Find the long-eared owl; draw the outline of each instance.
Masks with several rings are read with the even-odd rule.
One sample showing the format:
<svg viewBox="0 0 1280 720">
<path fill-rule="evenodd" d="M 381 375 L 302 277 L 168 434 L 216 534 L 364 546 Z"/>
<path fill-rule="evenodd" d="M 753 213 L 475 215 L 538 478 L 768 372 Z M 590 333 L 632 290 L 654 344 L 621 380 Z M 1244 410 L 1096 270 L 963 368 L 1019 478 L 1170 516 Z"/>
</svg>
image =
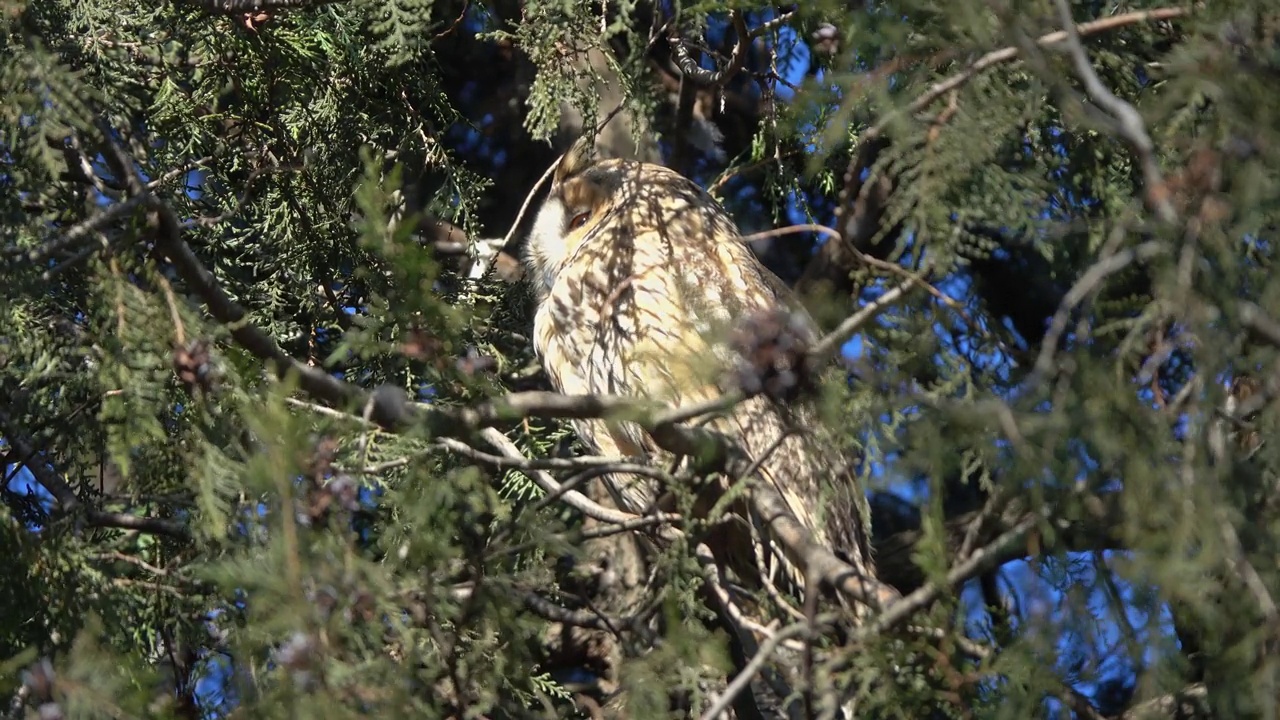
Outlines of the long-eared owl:
<svg viewBox="0 0 1280 720">
<path fill-rule="evenodd" d="M 754 314 L 786 309 L 800 319 L 801 331 L 811 341 L 818 329 L 784 284 L 757 259 L 728 215 L 710 195 L 682 175 L 658 165 L 625 160 L 596 161 L 581 141 L 560 160 L 526 245 L 525 260 L 538 297 L 534 326 L 534 346 L 554 387 L 562 393 L 645 397 L 677 407 L 720 397 L 728 386 L 725 372 L 734 359 L 726 339 L 736 322 Z M 758 394 L 708 424 L 738 443 L 758 464 L 758 480 L 774 484 L 800 523 L 870 579 L 872 571 L 862 513 L 858 512 L 857 487 L 846 452 L 833 441 L 812 407 L 804 403 L 780 403 Z M 741 576 L 784 569 L 794 587 L 804 573 L 769 537 L 754 545 L 747 521 L 763 530 L 763 523 L 738 502 L 713 553 Z M 633 422 L 575 421 L 579 438 L 603 456 L 647 456 L 659 462 L 671 459 Z M 643 514 L 664 494 L 652 478 L 615 474 L 603 479 L 614 502 L 623 510 Z"/>
</svg>

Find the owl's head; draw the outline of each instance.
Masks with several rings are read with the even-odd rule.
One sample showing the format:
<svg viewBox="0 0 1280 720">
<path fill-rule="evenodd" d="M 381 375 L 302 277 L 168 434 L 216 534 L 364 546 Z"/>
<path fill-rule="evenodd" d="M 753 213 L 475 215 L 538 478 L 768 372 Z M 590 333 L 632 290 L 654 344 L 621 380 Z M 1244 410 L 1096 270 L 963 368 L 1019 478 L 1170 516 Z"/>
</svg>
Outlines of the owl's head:
<svg viewBox="0 0 1280 720">
<path fill-rule="evenodd" d="M 592 168 L 597 165 L 592 147 L 585 137 L 579 139 L 559 160 L 554 170 L 548 195 L 538 211 L 526 245 L 524 258 L 539 293 L 548 290 L 561 266 L 607 212 L 606 206 L 617 183 L 611 182 L 608 174 Z"/>
<path fill-rule="evenodd" d="M 619 159 L 596 160 L 587 138 L 582 138 L 557 162 L 547 197 L 538 211 L 525 247 L 524 258 L 538 293 L 550 291 L 559 272 L 588 240 L 596 248 L 632 242 L 650 242 L 657 238 L 677 242 L 718 234 L 736 234 L 736 227 L 716 202 L 696 184 L 674 171 L 659 165 Z"/>
</svg>

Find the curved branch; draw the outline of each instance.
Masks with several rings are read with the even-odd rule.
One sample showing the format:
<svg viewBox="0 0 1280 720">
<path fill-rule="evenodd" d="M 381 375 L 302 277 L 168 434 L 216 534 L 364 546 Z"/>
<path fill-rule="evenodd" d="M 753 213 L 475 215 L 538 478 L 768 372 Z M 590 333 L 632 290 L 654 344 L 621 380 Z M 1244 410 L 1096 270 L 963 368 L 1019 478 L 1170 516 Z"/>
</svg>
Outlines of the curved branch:
<svg viewBox="0 0 1280 720">
<path fill-rule="evenodd" d="M 719 88 L 724 86 L 737 75 L 745 63 L 746 51 L 752 37 L 739 10 L 732 10 L 730 16 L 730 20 L 736 34 L 735 43 L 729 61 L 725 67 L 715 70 L 709 70 L 700 66 L 697 60 L 693 58 L 688 48 L 673 25 L 669 31 L 669 38 L 673 51 L 676 64 L 684 78 L 691 80 L 701 85 L 714 88 Z"/>
</svg>

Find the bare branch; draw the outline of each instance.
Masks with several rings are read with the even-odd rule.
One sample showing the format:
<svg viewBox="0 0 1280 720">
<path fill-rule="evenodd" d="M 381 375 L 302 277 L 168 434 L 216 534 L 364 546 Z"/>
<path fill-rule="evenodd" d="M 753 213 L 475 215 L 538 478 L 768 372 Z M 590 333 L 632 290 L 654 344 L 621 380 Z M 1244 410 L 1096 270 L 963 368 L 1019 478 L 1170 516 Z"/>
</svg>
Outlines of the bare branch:
<svg viewBox="0 0 1280 720">
<path fill-rule="evenodd" d="M 791 697 L 792 691 L 784 679 L 763 665 L 763 661 L 768 659 L 768 653 L 762 654 L 754 635 L 770 639 L 776 636 L 776 621 L 765 627 L 747 617 L 735 599 L 710 548 L 704 544 L 699 544 L 695 549 L 695 555 L 702 567 L 707 586 L 719 605 L 723 615 L 733 627 L 739 639 L 744 655 L 749 652 L 754 658 L 763 658 L 758 670 L 772 687 L 774 693 L 777 697 L 785 699 Z M 738 685 L 731 683 L 704 714 L 704 718 L 715 717 L 729 707 L 746 688 L 752 679 L 750 674 Z M 797 643 L 788 649 L 801 651 L 804 646 Z M 809 622 L 805 618 L 798 626 L 807 627 Z M 786 644 L 793 641 L 784 641 L 778 644 Z"/>
<path fill-rule="evenodd" d="M 1171 224 L 1176 221 L 1176 213 L 1170 200 L 1169 193 L 1155 158 L 1154 144 L 1146 130 L 1144 121 L 1134 106 L 1113 94 L 1101 81 L 1087 56 L 1072 16 L 1070 6 L 1066 0 L 1054 0 L 1067 35 L 1066 44 L 1076 71 L 1093 101 L 1112 117 L 1115 132 L 1132 147 L 1136 155 L 1144 177 L 1146 203 L 1163 222 Z"/>
<path fill-rule="evenodd" d="M 491 268 L 495 268 L 503 256 L 513 257 L 508 255 L 507 248 L 512 247 L 512 242 L 528 209 L 540 187 L 548 181 L 563 158 L 563 153 L 555 162 L 551 163 L 540 177 L 529 190 L 507 233 L 500 241 L 478 241 L 476 249 L 476 262 L 468 273 L 471 278 L 478 279 L 487 274 Z M 500 273 L 505 280 L 516 274 L 511 272 Z M 519 266 L 519 262 L 513 262 L 512 265 Z"/>
<path fill-rule="evenodd" d="M 779 646 L 792 638 L 808 634 L 811 626 L 808 622 L 798 622 L 780 630 L 768 637 L 748 663 L 735 677 L 701 717 L 701 720 L 712 720 L 722 717 L 737 696 L 747 689 L 752 681 Z"/>
<path fill-rule="evenodd" d="M 613 619 L 593 610 L 573 610 L 562 607 L 532 592 L 522 592 L 521 598 L 526 608 L 543 618 L 566 625 L 606 631 L 616 633 L 633 622 L 634 618 Z"/>
<path fill-rule="evenodd" d="M 1064 296 L 1044 337 L 1032 375 L 1034 379 L 1027 381 L 1030 385 L 1051 374 L 1053 364 L 1060 338 L 1065 331 L 1071 312 L 1110 275 L 1123 269 L 1135 261 L 1144 262 L 1167 252 L 1169 247 L 1160 241 L 1149 241 L 1130 249 L 1122 251 L 1101 260 L 1089 268 Z"/>
<path fill-rule="evenodd" d="M 971 63 L 961 72 L 933 85 L 906 108 L 909 113 L 919 112 L 944 95 L 962 86 L 979 74 L 993 67 L 1018 59 L 1021 49 L 1012 45 L 985 54 Z M 1135 11 L 1077 25 L 1068 23 L 1078 38 L 1144 22 L 1149 22 L 1173 19 L 1186 15 L 1188 11 L 1183 8 L 1160 8 L 1152 10 Z M 1050 47 L 1067 41 L 1071 35 L 1066 29 L 1045 34 L 1034 40 L 1037 46 Z M 879 136 L 886 128 L 891 118 L 885 117 L 860 137 L 864 141 Z"/>
<path fill-rule="evenodd" d="M 104 512 L 85 506 L 75 491 L 60 475 L 41 460 L 42 455 L 25 435 L 14 419 L 5 410 L 0 410 L 0 431 L 11 446 L 21 456 L 29 458 L 24 465 L 40 485 L 50 493 L 64 513 L 73 514 L 82 510 L 87 524 L 94 527 L 117 528 L 167 536 L 180 539 L 189 539 L 190 532 L 183 524 L 169 520 L 117 512 Z"/>
<path fill-rule="evenodd" d="M 1255 303 L 1242 300 L 1237 304 L 1237 311 L 1241 324 L 1273 346 L 1280 349 L 1280 323 L 1273 319 Z"/>
<path fill-rule="evenodd" d="M 868 255 L 857 248 L 855 243 L 848 242 L 833 228 L 821 224 L 806 223 L 787 226 L 755 233 L 742 237 L 740 241 L 747 243 L 763 239 L 801 232 L 816 232 L 826 235 L 831 241 L 839 244 L 859 262 L 902 278 L 916 284 L 957 313 L 972 327 L 985 334 L 986 330 L 972 319 L 961 303 L 924 278 L 924 273 L 914 273 L 900 265 Z"/>
<path fill-rule="evenodd" d="M 752 36 L 747 27 L 740 11 L 734 9 L 729 16 L 736 35 L 735 43 L 728 64 L 723 68 L 714 71 L 705 69 L 691 55 L 687 46 L 673 26 L 669 30 L 670 35 L 669 40 L 672 47 L 676 63 L 683 77 L 701 85 L 717 88 L 722 87 L 735 77 L 741 69 L 746 57 L 746 52 Z"/>
<path fill-rule="evenodd" d="M 909 291 L 917 283 L 913 278 L 893 287 L 842 322 L 838 327 L 815 344 L 811 351 L 812 356 L 823 358 L 831 357 L 869 321 Z"/>
<path fill-rule="evenodd" d="M 502 455 L 494 455 L 482 452 L 463 442 L 450 438 L 442 438 L 437 442 L 441 447 L 464 456 L 470 459 L 497 467 L 515 469 L 522 471 L 545 470 L 563 470 L 574 471 L 595 470 L 607 472 L 641 474 L 663 479 L 670 480 L 670 476 L 662 470 L 641 462 L 631 462 L 626 458 L 613 458 L 601 456 L 578 456 L 571 458 L 527 458 L 518 454 L 514 456 L 506 452 Z"/>
<path fill-rule="evenodd" d="M 1207 696 L 1207 686 L 1202 683 L 1195 683 L 1178 692 L 1152 699 L 1132 707 L 1120 717 L 1124 720 L 1148 720 L 1156 715 L 1177 718 L 1207 717 L 1205 710 L 1205 700 Z"/>
<path fill-rule="evenodd" d="M 584 495 L 574 490 L 564 490 L 559 482 L 548 473 L 540 470 L 530 470 L 524 473 L 548 494 L 559 494 L 568 505 L 588 516 L 606 523 L 632 523 L 646 518 L 599 505 Z M 495 429 L 489 428 L 481 432 L 480 436 L 509 458 L 524 460 L 523 455 L 511 440 Z M 655 513 L 651 522 L 679 522 L 682 518 L 677 514 Z"/>
<path fill-rule="evenodd" d="M 760 37 L 780 27 L 791 20 L 797 12 L 794 8 L 783 13 L 751 30 L 749 34 L 750 38 L 755 38 Z"/>
<path fill-rule="evenodd" d="M 892 587 L 878 580 L 864 576 L 848 563 L 838 557 L 828 548 L 816 542 L 813 536 L 793 515 L 779 492 L 770 483 L 757 483 L 751 488 L 750 499 L 753 509 L 768 525 L 774 536 L 792 556 L 803 560 L 802 566 L 810 568 L 827 584 L 849 600 L 873 608 L 881 608 L 898 601 L 899 595 Z"/>
<path fill-rule="evenodd" d="M 1264 580 L 1254 565 L 1249 561 L 1236 529 L 1226 517 L 1220 517 L 1220 533 L 1227 549 L 1227 564 L 1254 596 L 1264 619 L 1268 633 L 1274 637 L 1280 627 L 1280 611 Z"/>
<path fill-rule="evenodd" d="M 1088 510 L 1088 515 L 1069 521 L 1059 516 L 1050 521 L 1054 524 L 1055 549 L 1078 551 L 1124 548 L 1123 541 L 1119 534 L 1125 515 L 1119 494 L 1096 496 L 1085 493 L 1072 500 Z M 1028 516 L 1028 506 L 1023 500 L 1014 498 L 997 511 L 986 507 L 948 517 L 945 523 L 948 553 L 955 562 L 973 557 L 973 548 L 989 547 L 999 537 Z M 878 577 L 904 593 L 912 592 L 922 586 L 927 579 L 913 559 L 916 546 L 923 539 L 923 531 L 917 527 L 898 531 L 891 535 L 872 538 Z M 1006 547 L 1006 552 L 997 565 L 1026 555 L 1025 548 L 1013 544 Z M 971 532 L 975 538 L 970 542 Z M 970 551 L 964 554 L 967 545 Z"/>
<path fill-rule="evenodd" d="M 146 201 L 146 196 L 135 196 L 114 204 L 94 216 L 74 225 L 64 233 L 37 247 L 26 251 L 10 247 L 4 250 L 5 255 L 12 258 L 21 257 L 29 262 L 40 263 L 57 253 L 78 243 L 103 227 L 130 214 Z"/>
<path fill-rule="evenodd" d="M 855 633 L 854 640 L 863 640 L 890 629 L 933 602 L 945 591 L 977 575 L 1001 564 L 1010 548 L 1022 542 L 1038 520 L 1038 516 L 1031 513 L 985 547 L 975 552 L 968 558 L 952 568 L 941 583 L 930 582 L 908 595 L 890 604 L 885 611 Z"/>
</svg>

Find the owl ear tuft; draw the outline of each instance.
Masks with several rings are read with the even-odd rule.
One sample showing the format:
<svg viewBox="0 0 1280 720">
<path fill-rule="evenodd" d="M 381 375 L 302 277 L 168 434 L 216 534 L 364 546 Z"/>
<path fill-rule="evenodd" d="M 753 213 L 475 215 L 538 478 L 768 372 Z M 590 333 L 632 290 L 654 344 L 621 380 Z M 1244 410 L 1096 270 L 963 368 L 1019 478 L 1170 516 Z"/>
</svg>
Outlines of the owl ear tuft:
<svg viewBox="0 0 1280 720">
<path fill-rule="evenodd" d="M 570 149 L 561 157 L 553 176 L 553 183 L 558 185 L 580 173 L 592 164 L 594 160 L 594 149 L 591 136 L 584 135 L 574 142 Z"/>
</svg>

